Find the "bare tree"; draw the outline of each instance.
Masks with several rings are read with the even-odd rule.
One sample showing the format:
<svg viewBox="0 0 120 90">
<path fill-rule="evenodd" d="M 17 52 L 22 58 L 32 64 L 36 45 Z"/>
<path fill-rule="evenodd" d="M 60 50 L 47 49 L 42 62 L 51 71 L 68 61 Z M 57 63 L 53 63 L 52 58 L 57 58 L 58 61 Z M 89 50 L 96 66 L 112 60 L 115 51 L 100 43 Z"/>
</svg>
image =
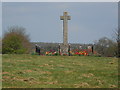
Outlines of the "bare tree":
<svg viewBox="0 0 120 90">
<path fill-rule="evenodd" d="M 114 33 L 113 37 L 114 35 L 113 39 L 114 37 L 116 44 L 117 42 L 117 48 L 118 52 L 116 53 L 118 53 L 118 57 L 120 57 L 120 27 L 118 30 L 117 28 L 114 32 Z"/>
<path fill-rule="evenodd" d="M 97 41 L 95 43 L 95 50 L 100 54 L 102 55 L 100 56 L 116 56 L 117 54 L 117 43 L 113 41 L 106 37 L 102 37 L 104 38 L 101 38 Z"/>
<path fill-rule="evenodd" d="M 118 49 L 118 57 L 120 57 L 120 29 L 118 29 L 118 33 L 117 36 L 118 38 L 117 37 Z"/>
</svg>

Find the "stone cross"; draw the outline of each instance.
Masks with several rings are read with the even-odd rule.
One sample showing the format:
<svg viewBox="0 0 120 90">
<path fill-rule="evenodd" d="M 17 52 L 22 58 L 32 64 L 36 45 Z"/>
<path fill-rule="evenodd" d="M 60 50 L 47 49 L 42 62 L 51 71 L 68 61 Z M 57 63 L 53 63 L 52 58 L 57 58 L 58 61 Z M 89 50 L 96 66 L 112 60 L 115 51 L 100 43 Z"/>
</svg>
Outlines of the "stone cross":
<svg viewBox="0 0 120 90">
<path fill-rule="evenodd" d="M 68 44 L 68 20 L 72 19 L 71 18 L 70 15 L 69 17 L 67 12 L 64 12 L 62 17 L 61 15 L 60 18 L 62 21 L 63 19 L 63 44 L 66 45 Z"/>
<path fill-rule="evenodd" d="M 64 54 L 68 54 L 68 20 L 72 19 L 71 18 L 70 15 L 69 17 L 67 12 L 65 12 L 64 11 L 63 16 L 60 16 L 60 20 L 63 20 L 63 44 L 59 47 L 61 47 L 61 52 Z"/>
</svg>

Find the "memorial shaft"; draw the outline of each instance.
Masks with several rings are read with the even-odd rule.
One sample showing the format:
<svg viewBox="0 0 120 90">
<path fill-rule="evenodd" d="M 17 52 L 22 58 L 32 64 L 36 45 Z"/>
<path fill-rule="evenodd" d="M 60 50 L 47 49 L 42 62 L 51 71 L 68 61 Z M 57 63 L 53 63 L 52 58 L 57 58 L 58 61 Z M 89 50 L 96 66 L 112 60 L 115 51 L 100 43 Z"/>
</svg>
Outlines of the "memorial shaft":
<svg viewBox="0 0 120 90">
<path fill-rule="evenodd" d="M 68 44 L 68 25 L 67 14 L 64 13 L 63 28 L 63 44 L 66 45 Z"/>
<path fill-rule="evenodd" d="M 60 18 L 62 21 L 63 19 L 63 45 L 61 45 L 62 53 L 66 53 L 67 55 L 68 51 L 68 19 L 69 21 L 71 17 L 67 15 L 69 14 L 66 12 L 64 12 L 62 17 L 61 15 Z"/>
</svg>

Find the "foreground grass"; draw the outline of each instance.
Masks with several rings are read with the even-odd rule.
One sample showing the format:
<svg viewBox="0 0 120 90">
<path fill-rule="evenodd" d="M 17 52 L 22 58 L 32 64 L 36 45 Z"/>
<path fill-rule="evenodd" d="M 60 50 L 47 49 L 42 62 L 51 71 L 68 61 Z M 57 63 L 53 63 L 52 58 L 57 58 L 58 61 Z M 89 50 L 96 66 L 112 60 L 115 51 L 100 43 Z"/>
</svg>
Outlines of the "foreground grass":
<svg viewBox="0 0 120 90">
<path fill-rule="evenodd" d="M 2 66 L 3 71 L 2 75 L 3 81 L 3 88 L 117 88 L 118 86 L 118 76 L 117 78 L 118 72 L 117 73 L 118 63 L 118 59 L 116 58 L 101 57 L 83 56 L 46 56 L 28 55 L 3 55 L 2 58 L 3 59 Z"/>
</svg>

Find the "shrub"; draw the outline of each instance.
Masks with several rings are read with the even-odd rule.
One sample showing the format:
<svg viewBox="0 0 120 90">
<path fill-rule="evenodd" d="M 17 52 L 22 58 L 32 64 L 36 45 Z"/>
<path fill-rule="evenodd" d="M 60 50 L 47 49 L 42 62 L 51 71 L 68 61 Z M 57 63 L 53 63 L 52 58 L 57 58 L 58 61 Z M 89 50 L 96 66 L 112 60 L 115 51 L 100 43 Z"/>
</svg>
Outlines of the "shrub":
<svg viewBox="0 0 120 90">
<path fill-rule="evenodd" d="M 9 31 L 5 33 L 3 38 L 2 41 L 2 53 L 5 54 L 18 54 L 29 53 L 30 49 L 30 44 L 28 35 L 25 34 L 25 29 L 21 27 L 16 27 L 18 26 L 14 27 L 11 27 L 7 30 Z"/>
<path fill-rule="evenodd" d="M 59 56 L 59 53 L 56 53 L 52 56 Z"/>
</svg>

